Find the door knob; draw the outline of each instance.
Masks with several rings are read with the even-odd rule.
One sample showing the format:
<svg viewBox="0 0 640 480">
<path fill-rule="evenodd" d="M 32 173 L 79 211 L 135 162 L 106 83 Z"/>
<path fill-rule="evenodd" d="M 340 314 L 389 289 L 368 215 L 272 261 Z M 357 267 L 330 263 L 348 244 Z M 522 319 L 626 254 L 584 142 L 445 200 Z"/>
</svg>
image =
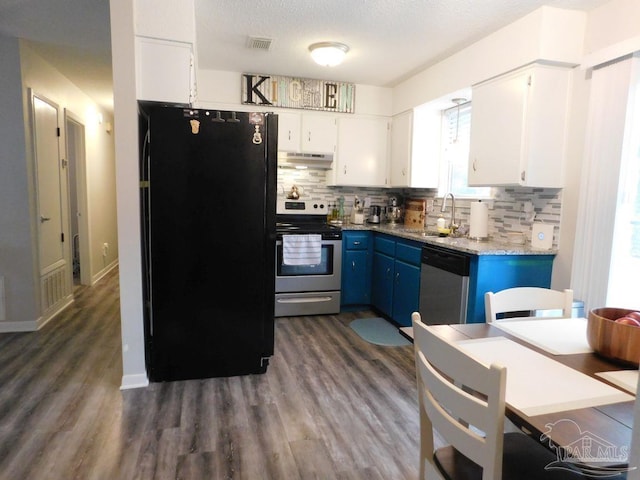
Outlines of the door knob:
<svg viewBox="0 0 640 480">
<path fill-rule="evenodd" d="M 41 215 L 40 218 L 41 223 L 43 223 L 47 221 L 49 221 L 52 219 L 49 217 L 45 217 Z"/>
</svg>

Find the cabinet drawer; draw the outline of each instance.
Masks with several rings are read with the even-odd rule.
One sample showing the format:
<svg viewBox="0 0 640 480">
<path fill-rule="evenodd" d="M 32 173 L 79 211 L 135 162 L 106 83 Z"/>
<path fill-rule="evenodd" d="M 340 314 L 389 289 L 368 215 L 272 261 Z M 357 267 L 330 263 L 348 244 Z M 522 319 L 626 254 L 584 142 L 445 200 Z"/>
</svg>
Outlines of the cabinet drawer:
<svg viewBox="0 0 640 480">
<path fill-rule="evenodd" d="M 398 242 L 396 246 L 396 259 L 415 265 L 419 266 L 421 262 L 421 247 L 414 246 Z"/>
<path fill-rule="evenodd" d="M 396 241 L 391 239 L 379 236 L 376 236 L 374 242 L 374 247 L 376 251 L 386 254 L 390 256 L 395 256 L 395 251 Z"/>
<path fill-rule="evenodd" d="M 343 236 L 344 246 L 347 250 L 367 250 L 369 246 L 370 235 L 366 233 L 348 233 Z"/>
</svg>

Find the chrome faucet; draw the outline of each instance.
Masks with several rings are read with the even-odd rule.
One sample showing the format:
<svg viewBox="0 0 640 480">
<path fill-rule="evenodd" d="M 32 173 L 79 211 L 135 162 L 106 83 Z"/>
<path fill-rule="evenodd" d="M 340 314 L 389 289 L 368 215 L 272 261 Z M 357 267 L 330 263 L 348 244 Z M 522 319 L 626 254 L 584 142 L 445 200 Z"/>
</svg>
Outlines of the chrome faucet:
<svg viewBox="0 0 640 480">
<path fill-rule="evenodd" d="M 455 220 L 455 198 L 452 193 L 448 193 L 443 197 L 443 201 L 441 209 L 443 213 L 446 211 L 446 202 L 447 196 L 451 196 L 451 218 L 449 226 L 450 231 L 450 235 L 454 234 L 458 227 Z"/>
</svg>

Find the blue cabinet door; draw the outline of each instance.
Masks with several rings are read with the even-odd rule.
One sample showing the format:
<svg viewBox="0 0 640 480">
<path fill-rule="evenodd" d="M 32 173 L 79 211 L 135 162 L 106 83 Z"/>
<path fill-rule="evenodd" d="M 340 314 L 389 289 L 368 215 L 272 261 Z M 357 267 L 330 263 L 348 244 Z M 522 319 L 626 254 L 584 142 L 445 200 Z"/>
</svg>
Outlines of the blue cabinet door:
<svg viewBox="0 0 640 480">
<path fill-rule="evenodd" d="M 341 305 L 367 305 L 371 303 L 371 282 L 372 244 L 370 232 L 356 231 L 344 231 L 343 235 L 342 282 Z"/>
<path fill-rule="evenodd" d="M 420 275 L 420 267 L 396 260 L 395 263 L 393 310 L 393 319 L 402 326 L 411 326 L 411 315 L 414 311 L 418 311 L 419 303 Z"/>
<path fill-rule="evenodd" d="M 374 252 L 373 257 L 372 301 L 373 305 L 382 312 L 388 316 L 392 317 L 394 290 L 393 292 L 394 282 L 394 260 L 393 258 L 379 252 Z"/>
<path fill-rule="evenodd" d="M 369 304 L 371 300 L 371 296 L 370 253 L 366 250 L 346 250 L 343 255 L 342 282 L 342 305 L 358 305 Z"/>
</svg>

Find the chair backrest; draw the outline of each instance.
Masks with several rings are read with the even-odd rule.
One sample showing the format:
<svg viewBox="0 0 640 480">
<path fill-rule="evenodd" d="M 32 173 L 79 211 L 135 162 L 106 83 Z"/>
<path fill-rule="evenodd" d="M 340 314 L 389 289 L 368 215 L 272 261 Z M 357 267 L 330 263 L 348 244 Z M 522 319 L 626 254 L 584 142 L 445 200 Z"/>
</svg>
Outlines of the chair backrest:
<svg viewBox="0 0 640 480">
<path fill-rule="evenodd" d="M 569 289 L 560 291 L 536 287 L 516 287 L 503 290 L 495 293 L 491 292 L 485 293 L 485 304 L 486 322 L 490 323 L 496 320 L 497 315 L 501 313 L 541 310 L 558 310 L 562 312 L 558 315 L 550 317 L 566 318 L 571 317 L 573 304 L 573 291 Z"/>
<path fill-rule="evenodd" d="M 502 475 L 503 438 L 505 405 L 506 368 L 495 365 L 488 367 L 468 355 L 457 346 L 436 334 L 434 329 L 422 323 L 419 312 L 414 312 L 412 316 L 417 380 L 420 412 L 421 446 L 421 476 L 426 461 L 433 464 L 433 430 L 437 431 L 450 445 L 483 468 L 483 480 L 499 480 Z"/>
</svg>

